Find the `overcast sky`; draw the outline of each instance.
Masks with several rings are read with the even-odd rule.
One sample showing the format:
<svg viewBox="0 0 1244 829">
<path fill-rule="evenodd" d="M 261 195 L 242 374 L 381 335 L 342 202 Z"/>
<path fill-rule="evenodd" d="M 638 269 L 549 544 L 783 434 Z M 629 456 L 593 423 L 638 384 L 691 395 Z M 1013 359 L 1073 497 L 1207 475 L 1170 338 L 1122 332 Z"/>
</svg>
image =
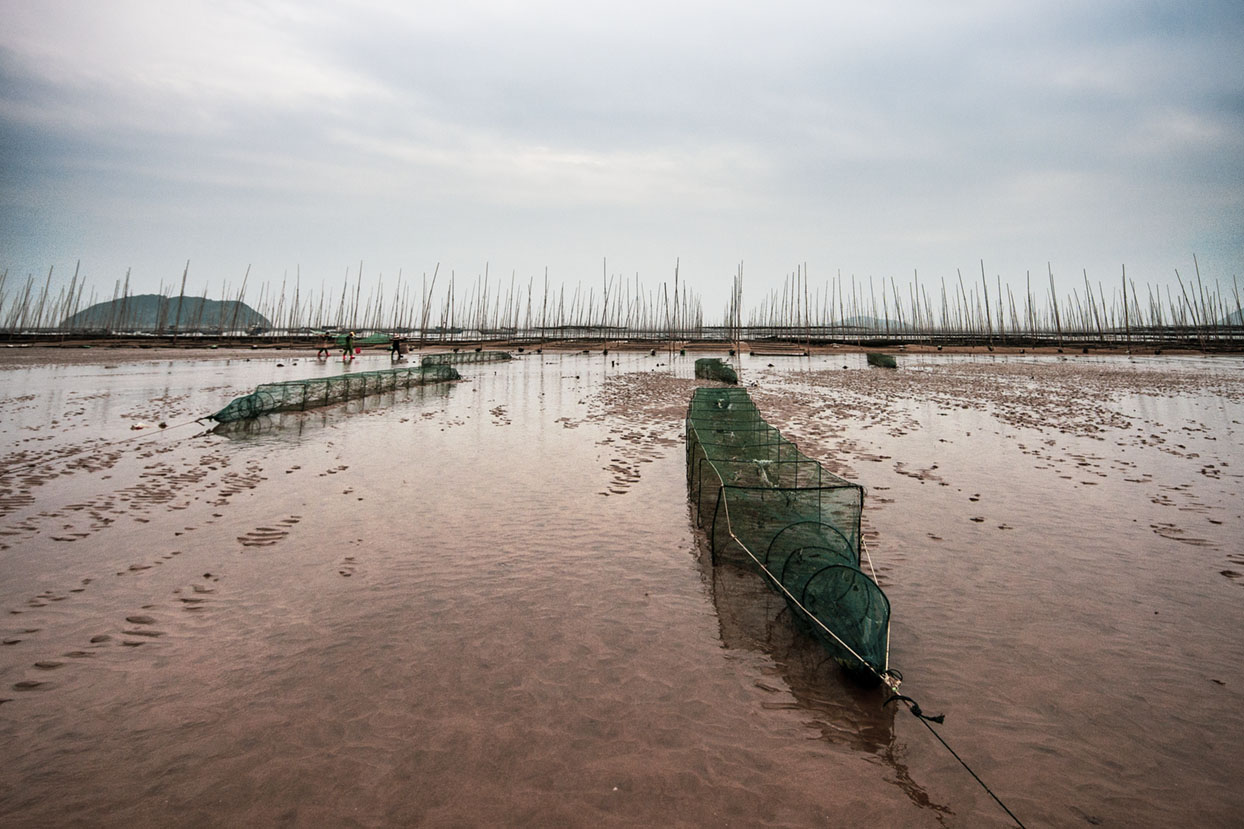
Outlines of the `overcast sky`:
<svg viewBox="0 0 1244 829">
<path fill-rule="evenodd" d="M 55 284 L 72 276 L 75 260 L 103 295 L 131 268 L 134 293 L 177 280 L 190 260 L 188 292 L 218 295 L 225 282 L 276 280 L 300 267 L 304 285 L 337 284 L 362 261 L 364 278 L 413 279 L 437 266 L 472 280 L 488 266 L 492 274 L 597 284 L 603 269 L 654 285 L 672 278 L 675 262 L 711 314 L 723 308 L 739 261 L 749 301 L 806 262 L 813 282 L 835 275 L 924 280 L 989 275 L 1022 287 L 1026 270 L 1044 281 L 1048 261 L 1061 285 L 1118 284 L 1121 265 L 1138 284 L 1161 285 L 1192 273 L 1195 253 L 1204 276 L 1229 287 L 1244 260 L 1244 2 L 1220 2 L 904 2 L 595 2 L 556 0 L 427 4 L 384 0 L 252 2 L 0 0 L 0 266 L 12 281 L 56 268 Z"/>
</svg>

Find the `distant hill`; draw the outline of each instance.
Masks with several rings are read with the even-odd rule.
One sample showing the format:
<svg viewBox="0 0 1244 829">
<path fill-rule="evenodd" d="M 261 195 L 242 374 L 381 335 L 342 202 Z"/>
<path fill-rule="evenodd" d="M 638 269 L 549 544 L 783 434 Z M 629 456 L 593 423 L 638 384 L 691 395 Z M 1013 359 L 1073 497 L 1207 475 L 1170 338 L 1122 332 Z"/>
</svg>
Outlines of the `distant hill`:
<svg viewBox="0 0 1244 829">
<path fill-rule="evenodd" d="M 1238 308 L 1237 310 L 1229 314 L 1223 320 L 1221 324 L 1226 325 L 1244 325 L 1244 316 Z"/>
<path fill-rule="evenodd" d="M 69 317 L 61 323 L 64 328 L 80 330 L 147 331 L 200 331 L 207 332 L 247 330 L 256 327 L 266 329 L 271 326 L 268 320 L 246 304 L 235 301 L 222 301 L 187 296 L 175 297 L 147 294 L 99 303 Z"/>
</svg>

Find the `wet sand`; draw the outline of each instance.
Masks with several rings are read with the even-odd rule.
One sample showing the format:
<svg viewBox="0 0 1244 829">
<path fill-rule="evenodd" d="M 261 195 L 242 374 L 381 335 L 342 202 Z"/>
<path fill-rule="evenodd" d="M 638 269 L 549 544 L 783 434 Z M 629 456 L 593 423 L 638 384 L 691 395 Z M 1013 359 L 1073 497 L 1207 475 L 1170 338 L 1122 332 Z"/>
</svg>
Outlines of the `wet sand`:
<svg viewBox="0 0 1244 829">
<path fill-rule="evenodd" d="M 71 356 L 0 353 L 0 731 L 9 757 L 0 769 L 0 823 L 7 825 L 536 825 L 1007 826 L 1008 819 L 914 718 L 847 684 L 752 573 L 708 564 L 687 507 L 682 431 L 695 355 L 550 353 L 462 369 L 464 380 L 214 431 L 192 421 L 261 382 L 338 373 L 343 364 L 296 353 L 90 351 Z M 948 715 L 941 733 L 1028 825 L 1233 825 L 1244 808 L 1236 783 L 1244 768 L 1234 735 L 1244 731 L 1244 559 L 1238 533 L 1244 506 L 1244 364 L 1238 358 L 909 354 L 896 372 L 867 368 L 860 353 L 807 357 L 744 357 L 742 376 L 767 419 L 833 470 L 865 485 L 868 548 L 893 606 L 892 660 L 925 710 Z M 389 358 L 365 353 L 352 370 L 385 368 Z"/>
</svg>

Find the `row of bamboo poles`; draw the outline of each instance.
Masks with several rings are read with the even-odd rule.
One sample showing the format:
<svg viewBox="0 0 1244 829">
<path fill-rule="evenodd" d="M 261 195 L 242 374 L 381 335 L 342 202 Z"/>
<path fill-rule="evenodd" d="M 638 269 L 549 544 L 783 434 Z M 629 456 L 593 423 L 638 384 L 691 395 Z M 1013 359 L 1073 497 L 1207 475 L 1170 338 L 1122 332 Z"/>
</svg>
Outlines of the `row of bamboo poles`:
<svg viewBox="0 0 1244 829">
<path fill-rule="evenodd" d="M 183 313 L 190 268 L 188 262 L 179 283 L 160 284 L 161 315 L 150 334 L 249 334 L 285 337 L 327 330 L 390 333 L 447 339 L 531 339 L 564 338 L 707 340 L 771 339 L 817 342 L 845 339 L 903 342 L 961 341 L 987 344 L 1044 340 L 1111 343 L 1180 339 L 1202 346 L 1244 340 L 1244 315 L 1238 283 L 1234 276 L 1228 292 L 1216 281 L 1207 284 L 1194 257 L 1194 280 L 1175 272 L 1178 289 L 1136 285 L 1123 270 L 1109 289 L 1083 272 L 1083 284 L 1060 294 L 1050 267 L 1034 287 L 1031 274 L 1026 274 L 1021 294 L 997 275 L 992 285 L 981 262 L 980 278 L 923 280 L 916 271 L 908 283 L 832 275 L 828 280 L 812 281 L 805 263 L 749 309 L 743 304 L 743 264 L 732 277 L 729 299 L 718 321 L 706 321 L 701 298 L 681 280 L 676 262 L 672 279 L 654 287 L 609 271 L 603 260 L 600 284 L 551 284 L 546 270 L 541 279 L 495 278 L 488 268 L 468 281 L 439 269 L 409 280 L 400 272 L 387 288 L 382 273 L 365 281 L 363 265 L 345 273 L 339 288 L 322 282 L 315 290 L 303 284 L 300 273 L 260 285 L 252 307 L 267 323 L 255 326 L 244 313 L 248 288 L 254 293 L 249 267 L 237 287 L 225 282 L 215 318 L 205 319 L 204 302 L 191 303 L 197 313 Z M 7 271 L 0 275 L 0 332 L 10 334 L 122 334 L 135 332 L 129 272 L 115 283 L 110 297 L 99 295 L 76 268 L 71 281 L 53 296 L 51 269 L 40 288 L 32 275 L 21 285 L 9 286 Z M 108 303 L 108 314 L 74 326 L 65 321 L 98 303 Z"/>
<path fill-rule="evenodd" d="M 1244 341 L 1244 312 L 1237 278 L 1233 276 L 1229 294 L 1216 282 L 1206 285 L 1194 255 L 1195 281 L 1186 281 L 1176 269 L 1177 294 L 1170 285 L 1155 290 L 1150 284 L 1138 287 L 1121 266 L 1119 281 L 1107 292 L 1102 282 L 1093 285 L 1083 270 L 1083 294 L 1078 287 L 1060 296 L 1050 266 L 1034 293 L 1032 274 L 1026 273 L 1023 293 L 1017 297 L 1011 285 L 997 276 L 992 292 L 982 261 L 979 281 L 965 281 L 960 270 L 949 284 L 944 276 L 935 283 L 921 282 L 918 272 L 902 287 L 893 277 L 877 286 L 871 276 L 866 283 L 837 274 L 830 282 L 810 285 L 806 265 L 792 273 L 754 309 L 747 323 L 748 330 L 790 339 L 820 339 L 822 332 L 852 330 L 860 335 L 902 342 L 932 339 L 957 339 L 989 343 L 1038 339 L 1112 344 L 1188 338 L 1206 346 L 1212 341 Z"/>
</svg>

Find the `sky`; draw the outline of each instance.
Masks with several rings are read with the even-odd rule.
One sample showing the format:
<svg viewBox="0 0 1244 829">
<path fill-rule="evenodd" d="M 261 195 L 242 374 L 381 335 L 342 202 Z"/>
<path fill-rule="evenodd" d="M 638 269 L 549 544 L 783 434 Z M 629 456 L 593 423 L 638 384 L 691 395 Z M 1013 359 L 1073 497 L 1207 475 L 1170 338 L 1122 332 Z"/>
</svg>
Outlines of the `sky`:
<svg viewBox="0 0 1244 829">
<path fill-rule="evenodd" d="M 813 284 L 837 278 L 886 281 L 981 279 L 1019 286 L 1054 275 L 1060 291 L 1104 283 L 1107 296 L 1127 278 L 1158 289 L 1199 272 L 1228 294 L 1244 267 L 1244 8 L 1240 1 L 948 2 L 785 0 L 767 2 L 411 1 L 0 0 L 0 265 L 10 280 L 68 282 L 76 268 L 104 296 L 129 272 L 132 294 L 179 282 L 189 261 L 188 293 L 220 297 L 250 269 L 251 285 L 288 279 L 328 290 L 346 279 L 413 280 L 433 271 L 473 280 L 480 274 L 597 286 L 607 274 L 658 286 L 678 273 L 711 314 L 725 309 L 732 279 L 742 265 L 745 300 L 753 304 L 801 268 Z"/>
</svg>

